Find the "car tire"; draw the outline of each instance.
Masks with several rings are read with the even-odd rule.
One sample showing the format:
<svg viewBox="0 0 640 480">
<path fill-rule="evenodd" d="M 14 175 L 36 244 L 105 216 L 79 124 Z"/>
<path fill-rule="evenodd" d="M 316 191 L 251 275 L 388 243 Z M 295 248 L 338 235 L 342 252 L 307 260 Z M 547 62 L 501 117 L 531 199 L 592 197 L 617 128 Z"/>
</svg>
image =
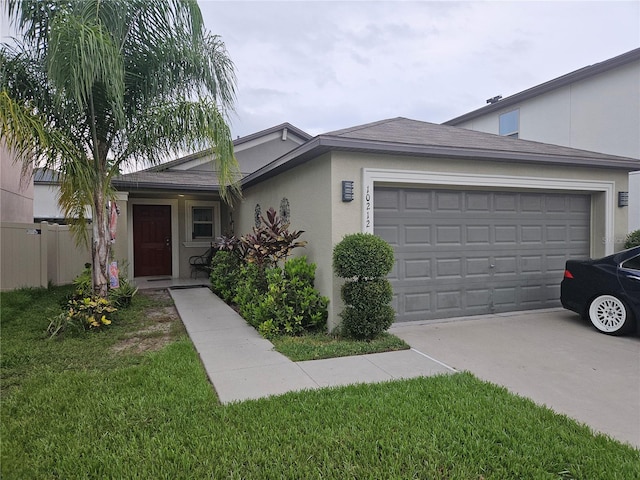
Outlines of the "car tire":
<svg viewBox="0 0 640 480">
<path fill-rule="evenodd" d="M 630 311 L 622 300 L 612 295 L 600 295 L 591 302 L 588 309 L 588 317 L 594 327 L 600 332 L 611 335 L 621 335 L 630 331 L 634 327 L 635 323 L 632 312 Z"/>
</svg>

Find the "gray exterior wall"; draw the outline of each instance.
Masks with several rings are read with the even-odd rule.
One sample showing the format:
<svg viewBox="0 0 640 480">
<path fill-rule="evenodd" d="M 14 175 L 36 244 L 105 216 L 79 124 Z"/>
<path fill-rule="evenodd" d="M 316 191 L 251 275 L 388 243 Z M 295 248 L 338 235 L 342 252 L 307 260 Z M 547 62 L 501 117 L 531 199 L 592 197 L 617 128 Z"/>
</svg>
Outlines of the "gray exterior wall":
<svg viewBox="0 0 640 480">
<path fill-rule="evenodd" d="M 307 248 L 299 251 L 318 265 L 316 286 L 322 294 L 330 298 L 329 329 L 339 324 L 342 307 L 340 296 L 341 280 L 335 277 L 332 270 L 332 248 L 347 234 L 366 230 L 364 223 L 366 178 L 364 172 L 374 170 L 381 172 L 373 184 L 402 186 L 412 185 L 438 187 L 440 179 L 448 180 L 447 187 L 455 186 L 456 178 L 464 179 L 472 175 L 486 182 L 484 189 L 516 189 L 500 185 L 506 182 L 524 185 L 518 188 L 527 190 L 527 185 L 536 185 L 535 191 L 564 191 L 590 193 L 592 197 L 591 255 L 595 257 L 620 249 L 627 231 L 627 211 L 613 203 L 617 191 L 629 189 L 627 172 L 585 168 L 545 166 L 499 162 L 396 156 L 334 151 L 244 190 L 244 202 L 237 207 L 237 233 L 244 233 L 252 229 L 255 204 L 260 203 L 263 212 L 271 206 L 278 209 L 281 199 L 287 196 L 291 205 L 291 228 L 306 230 L 303 238 L 309 242 Z M 341 180 L 353 180 L 355 184 L 355 200 L 346 204 L 341 201 Z M 432 172 L 434 180 L 431 184 L 426 180 Z M 479 188 L 462 183 L 460 188 Z M 384 171 L 389 171 L 389 179 L 384 180 Z"/>
</svg>

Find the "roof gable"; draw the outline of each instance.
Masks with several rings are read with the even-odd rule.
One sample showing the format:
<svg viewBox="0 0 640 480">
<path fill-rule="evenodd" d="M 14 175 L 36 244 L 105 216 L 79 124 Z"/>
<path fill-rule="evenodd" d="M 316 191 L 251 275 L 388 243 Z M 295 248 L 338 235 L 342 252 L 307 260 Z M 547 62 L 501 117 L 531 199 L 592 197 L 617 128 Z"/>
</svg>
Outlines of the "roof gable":
<svg viewBox="0 0 640 480">
<path fill-rule="evenodd" d="M 234 140 L 234 153 L 240 165 L 243 176 L 249 173 L 309 140 L 311 136 L 305 132 L 286 122 L 281 124 Z M 143 171 L 157 172 L 173 170 L 188 171 L 186 170 L 214 171 L 214 156 L 211 150 L 205 150 L 148 168 Z M 260 160 L 256 161 L 256 149 Z M 278 144 L 275 148 L 271 144 Z"/>
</svg>

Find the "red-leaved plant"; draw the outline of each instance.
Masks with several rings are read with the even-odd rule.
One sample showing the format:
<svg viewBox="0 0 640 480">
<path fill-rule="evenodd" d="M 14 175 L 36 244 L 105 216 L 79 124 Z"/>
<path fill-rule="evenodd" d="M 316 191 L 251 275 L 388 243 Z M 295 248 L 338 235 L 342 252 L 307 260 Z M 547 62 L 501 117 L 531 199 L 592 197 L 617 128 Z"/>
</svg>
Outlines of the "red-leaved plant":
<svg viewBox="0 0 640 480">
<path fill-rule="evenodd" d="M 294 248 L 303 247 L 308 243 L 302 240 L 297 240 L 305 231 L 289 231 L 290 223 L 284 220 L 273 208 L 269 208 L 265 216 L 261 216 L 261 223 L 259 227 L 253 227 L 253 233 L 240 237 L 240 243 L 245 250 L 244 257 L 246 262 L 250 263 L 254 263 L 262 267 L 276 265 L 280 259 L 286 259 Z"/>
</svg>

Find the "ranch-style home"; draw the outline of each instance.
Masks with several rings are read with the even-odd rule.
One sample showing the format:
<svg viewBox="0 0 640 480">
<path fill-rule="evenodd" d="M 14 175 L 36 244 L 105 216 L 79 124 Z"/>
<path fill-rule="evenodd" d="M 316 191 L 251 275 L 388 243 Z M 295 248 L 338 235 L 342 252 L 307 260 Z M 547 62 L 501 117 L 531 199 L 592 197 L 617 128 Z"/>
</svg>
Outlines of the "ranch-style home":
<svg viewBox="0 0 640 480">
<path fill-rule="evenodd" d="M 127 261 L 130 278 L 188 278 L 202 273 L 192 270 L 188 257 L 203 253 L 219 235 L 232 232 L 238 235 L 250 232 L 260 214 L 272 207 L 290 218 L 291 228 L 304 231 L 307 248 L 296 251 L 318 265 L 316 285 L 330 300 L 329 327 L 339 323 L 341 281 L 332 272 L 332 247 L 350 232 L 377 233 L 394 247 L 397 262 L 391 274 L 397 321 L 423 320 L 559 306 L 559 286 L 567 258 L 598 257 L 620 249 L 628 230 L 627 207 L 618 204 L 618 193 L 628 191 L 628 172 L 640 169 L 640 160 L 591 152 L 403 118 L 393 118 L 312 137 L 291 124 L 284 124 L 236 140 L 236 153 L 243 172 L 243 198 L 230 207 L 221 201 L 211 156 L 205 153 L 191 155 L 156 167 L 117 177 L 119 215 L 115 259 Z"/>
<path fill-rule="evenodd" d="M 250 232 L 260 214 L 272 207 L 290 218 L 292 229 L 303 230 L 307 248 L 297 250 L 318 265 L 316 287 L 330 298 L 329 328 L 339 323 L 341 281 L 332 272 L 332 247 L 348 233 L 373 232 L 388 241 L 395 249 L 396 261 L 391 277 L 398 322 L 558 306 L 559 286 L 567 258 L 602 256 L 620 248 L 628 229 L 626 206 L 618 206 L 618 191 L 628 191 L 628 173 L 638 166 L 635 159 L 591 152 L 403 118 L 393 118 L 311 137 L 288 123 L 236 140 L 236 154 L 246 175 L 242 181 L 243 199 L 230 208 L 220 201 L 210 156 L 196 154 L 118 179 L 120 215 L 116 251 L 129 262 L 132 277 L 191 277 L 190 255 L 202 253 L 219 234 L 231 232 L 239 235 Z"/>
<path fill-rule="evenodd" d="M 233 145 L 243 173 L 243 199 L 230 207 L 221 201 L 211 156 L 198 153 L 115 179 L 120 210 L 114 258 L 126 261 L 132 278 L 188 278 L 202 273 L 192 271 L 188 257 L 203 253 L 217 236 L 232 232 L 239 235 L 249 232 L 260 215 L 271 207 L 290 217 L 292 229 L 304 229 L 308 247 L 298 250 L 318 265 L 316 285 L 330 300 L 329 327 L 339 323 L 341 281 L 332 274 L 332 248 L 346 233 L 375 232 L 394 246 L 397 261 L 391 275 L 398 322 L 557 306 L 564 263 L 568 258 L 601 256 L 619 250 L 629 230 L 640 227 L 640 48 L 584 68 L 506 98 L 493 97 L 488 105 L 440 125 L 403 118 L 394 118 L 314 136 L 286 123 L 236 140 Z M 56 220 L 51 179 L 35 177 L 34 217 Z"/>
</svg>

